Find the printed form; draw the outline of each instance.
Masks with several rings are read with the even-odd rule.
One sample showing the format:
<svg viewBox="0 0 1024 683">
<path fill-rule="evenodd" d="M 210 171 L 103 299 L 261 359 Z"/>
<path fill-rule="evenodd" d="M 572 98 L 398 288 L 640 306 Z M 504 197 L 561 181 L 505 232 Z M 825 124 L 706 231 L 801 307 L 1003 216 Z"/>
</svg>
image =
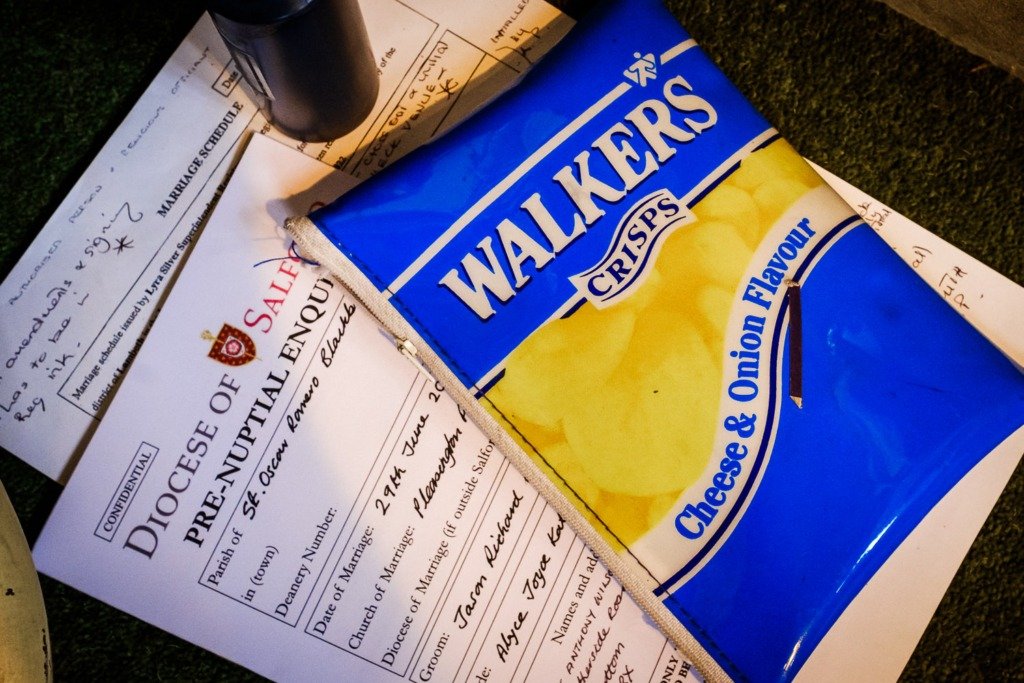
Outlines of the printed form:
<svg viewBox="0 0 1024 683">
<path fill-rule="evenodd" d="M 349 188 L 357 181 L 262 135 L 256 134 L 34 550 L 40 571 L 273 679 L 327 677 L 342 669 L 360 680 L 545 680 L 680 681 L 700 676 L 662 636 L 594 555 L 453 404 L 443 389 L 411 362 L 342 286 L 290 251 L 282 220 Z M 800 674 L 808 680 L 827 678 L 839 669 L 863 680 L 896 679 L 1024 448 L 1024 429 L 967 476 L 906 540 L 828 634 Z"/>
<path fill-rule="evenodd" d="M 542 0 L 503 0 L 489 3 L 385 0 L 363 7 L 381 78 L 381 90 L 374 111 L 355 131 L 336 141 L 316 144 L 296 143 L 273 130 L 249 98 L 209 17 L 205 15 L 181 44 L 0 286 L 0 405 L 0 445 L 51 478 L 65 482 L 134 356 L 195 235 L 203 226 L 238 159 L 241 147 L 250 132 L 260 131 L 356 178 L 366 178 L 457 122 L 510 85 L 568 31 L 573 22 Z M 1017 331 L 1024 322 L 1020 309 L 1010 306 L 1018 286 L 821 168 L 824 177 L 956 308 L 1019 364 L 1024 366 L 1024 343 Z"/>
<path fill-rule="evenodd" d="M 383 0 L 362 5 L 380 75 L 381 88 L 374 111 L 356 130 L 338 140 L 321 144 L 297 144 L 274 131 L 249 97 L 209 17 L 205 15 L 171 57 L 0 287 L 0 402 L 0 444 L 54 480 L 65 481 L 135 355 L 179 267 L 231 173 L 249 133 L 260 130 L 359 179 L 367 177 L 473 111 L 511 83 L 570 29 L 572 21 L 541 0 L 506 0 L 484 3 L 425 0 Z"/>
<path fill-rule="evenodd" d="M 475 681 L 542 680 L 680 681 L 697 676 L 594 555 L 433 381 L 406 358 L 343 287 L 289 251 L 282 220 L 343 191 L 353 180 L 264 136 L 255 136 L 34 549 L 39 570 L 271 678 L 328 678 L 343 670 L 353 680 Z"/>
<path fill-rule="evenodd" d="M 375 111 L 359 129 L 333 144 L 301 145 L 275 134 L 247 97 L 208 18 L 199 22 L 0 288 L 5 325 L 0 330 L 0 444 L 53 478 L 66 479 L 94 429 L 97 438 L 35 550 L 42 570 L 105 601 L 273 678 L 330 675 L 342 667 L 369 679 L 512 680 L 558 672 L 562 679 L 679 680 L 696 675 L 589 552 L 433 384 L 402 358 L 343 289 L 288 252 L 280 222 L 340 193 L 464 116 L 509 83 L 564 34 L 571 22 L 538 0 L 460 7 L 424 0 L 365 7 L 383 90 Z M 887 565 L 930 566 L 933 576 L 887 593 L 869 587 L 844 617 L 803 671 L 835 671 L 836 661 L 864 662 L 864 632 L 880 634 L 878 663 L 899 672 L 1024 447 L 1018 435 L 987 473 L 971 473 L 955 505 L 943 502 L 927 523 L 944 530 L 945 551 L 911 563 L 903 546 Z M 847 185 L 845 196 L 944 297 L 1019 363 L 1024 361 L 1005 311 L 1019 311 L 1020 288 Z M 145 347 L 143 339 L 253 131 L 258 132 L 222 203 Z"/>
</svg>

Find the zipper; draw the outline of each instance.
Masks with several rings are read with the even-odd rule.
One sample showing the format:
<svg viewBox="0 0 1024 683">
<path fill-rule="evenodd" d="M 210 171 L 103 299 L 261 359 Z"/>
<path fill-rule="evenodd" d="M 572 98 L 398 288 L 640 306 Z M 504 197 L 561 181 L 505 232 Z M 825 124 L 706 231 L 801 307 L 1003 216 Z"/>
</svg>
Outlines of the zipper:
<svg viewBox="0 0 1024 683">
<path fill-rule="evenodd" d="M 437 378 L 423 362 L 415 345 L 408 339 L 397 335 L 391 332 L 378 317 L 370 313 L 371 317 L 373 317 L 377 324 L 379 333 L 390 341 L 395 348 L 422 372 L 428 377 L 436 382 L 440 381 Z M 360 301 L 364 308 L 366 307 L 359 297 L 353 294 L 353 297 Z"/>
<path fill-rule="evenodd" d="M 449 388 L 452 398 L 468 412 L 470 418 L 519 472 L 536 487 L 539 493 L 559 514 L 563 514 L 579 538 L 596 553 L 605 566 L 610 568 L 640 609 L 697 668 L 707 681 L 726 681 L 731 680 L 721 666 L 653 593 L 643 588 L 652 579 L 625 562 L 589 522 L 581 511 L 567 499 L 551 480 L 494 419 L 441 361 L 437 360 L 441 374 L 447 373 L 455 384 Z M 430 358 L 421 354 L 409 336 L 396 330 L 403 322 L 415 336 L 415 331 L 374 285 L 320 230 L 307 216 L 286 219 L 285 228 L 305 255 L 326 271 L 345 288 L 376 322 L 380 333 L 392 343 L 398 351 L 429 377 L 447 387 L 448 383 L 425 364 Z M 371 293 L 373 298 L 363 296 L 363 292 Z M 392 315 L 398 323 L 387 321 Z"/>
</svg>

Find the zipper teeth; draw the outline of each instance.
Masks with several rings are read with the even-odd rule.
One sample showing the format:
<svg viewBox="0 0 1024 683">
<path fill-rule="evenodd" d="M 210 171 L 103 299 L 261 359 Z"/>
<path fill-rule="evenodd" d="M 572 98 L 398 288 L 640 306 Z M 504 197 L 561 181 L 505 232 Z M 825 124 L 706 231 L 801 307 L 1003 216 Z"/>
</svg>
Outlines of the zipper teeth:
<svg viewBox="0 0 1024 683">
<path fill-rule="evenodd" d="M 378 292 L 364 275 L 352 266 L 337 249 L 328 244 L 323 243 L 324 238 L 317 227 L 308 217 L 303 216 L 285 219 L 285 229 L 293 238 L 304 257 L 329 272 L 362 307 L 376 323 L 380 333 L 388 339 L 401 354 L 405 356 L 424 372 L 433 379 L 437 379 L 423 362 L 416 346 L 408 336 L 397 331 L 382 312 L 388 304 L 377 301 Z M 364 295 L 363 291 L 372 291 L 375 295 L 372 299 Z"/>
</svg>

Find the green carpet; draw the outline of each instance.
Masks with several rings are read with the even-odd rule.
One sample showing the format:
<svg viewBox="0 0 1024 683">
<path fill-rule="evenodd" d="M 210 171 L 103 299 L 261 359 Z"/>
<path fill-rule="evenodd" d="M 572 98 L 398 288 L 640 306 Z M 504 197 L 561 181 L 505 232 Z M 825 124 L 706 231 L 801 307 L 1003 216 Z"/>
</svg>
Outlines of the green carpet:
<svg viewBox="0 0 1024 683">
<path fill-rule="evenodd" d="M 872 0 L 799 3 L 776 0 L 674 0 L 669 3 L 681 21 L 774 124 L 801 152 L 1015 280 L 1024 284 L 1024 84 Z M 200 14 L 201 2 L 23 2 L 3 0 L 4 38 L 0 43 L 0 133 L 3 163 L 1 189 L 6 217 L 0 229 L 0 277 L 4 276 Z M 1019 468 L 952 585 L 903 676 L 907 680 L 1024 681 L 1024 472 Z M 240 680 L 253 674 L 45 578 L 43 584 L 52 632 L 57 680 Z M 31 539 L 37 535 L 60 489 L 9 454 L 0 451 L 0 475 Z"/>
</svg>

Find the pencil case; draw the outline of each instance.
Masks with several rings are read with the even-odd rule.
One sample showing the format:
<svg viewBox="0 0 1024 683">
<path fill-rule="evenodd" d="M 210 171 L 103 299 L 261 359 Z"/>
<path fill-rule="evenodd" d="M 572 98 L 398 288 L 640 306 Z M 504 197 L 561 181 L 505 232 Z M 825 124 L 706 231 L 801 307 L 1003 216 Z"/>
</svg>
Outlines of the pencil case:
<svg viewBox="0 0 1024 683">
<path fill-rule="evenodd" d="M 1024 422 L 1024 379 L 1015 367 L 933 293 L 817 175 L 743 97 L 659 3 L 648 1 L 602 3 L 515 88 L 451 132 L 326 207 L 288 223 L 303 254 L 326 266 L 349 286 L 407 353 L 456 394 L 470 415 L 598 553 L 644 609 L 708 679 L 790 680 L 880 565 L 959 479 Z"/>
</svg>

